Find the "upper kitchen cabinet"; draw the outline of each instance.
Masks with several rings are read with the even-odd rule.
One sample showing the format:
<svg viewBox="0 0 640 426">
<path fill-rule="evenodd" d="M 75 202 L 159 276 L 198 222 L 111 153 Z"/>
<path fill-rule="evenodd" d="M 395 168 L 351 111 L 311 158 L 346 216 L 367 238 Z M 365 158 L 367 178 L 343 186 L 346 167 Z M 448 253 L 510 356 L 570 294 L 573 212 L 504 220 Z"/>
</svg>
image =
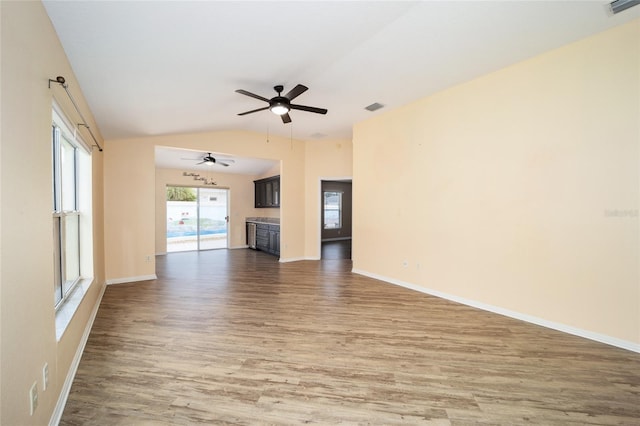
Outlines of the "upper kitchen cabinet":
<svg viewBox="0 0 640 426">
<path fill-rule="evenodd" d="M 280 176 L 274 176 L 272 177 L 266 178 L 254 181 L 255 189 L 255 208 L 280 208 Z"/>
</svg>

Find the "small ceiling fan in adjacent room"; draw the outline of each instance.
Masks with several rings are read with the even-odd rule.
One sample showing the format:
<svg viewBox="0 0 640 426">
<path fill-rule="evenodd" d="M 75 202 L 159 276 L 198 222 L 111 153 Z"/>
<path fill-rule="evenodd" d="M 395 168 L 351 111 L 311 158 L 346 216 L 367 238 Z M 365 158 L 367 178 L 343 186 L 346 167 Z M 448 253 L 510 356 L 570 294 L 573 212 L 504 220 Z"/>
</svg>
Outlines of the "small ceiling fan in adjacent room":
<svg viewBox="0 0 640 426">
<path fill-rule="evenodd" d="M 216 165 L 220 165 L 226 167 L 235 162 L 234 160 L 225 158 L 221 159 L 217 159 L 212 156 L 210 152 L 209 152 L 202 156 L 204 157 L 196 158 L 180 158 L 183 160 L 198 161 L 196 165 L 204 164 L 210 166 Z"/>
<path fill-rule="evenodd" d="M 292 104 L 291 101 L 309 89 L 302 84 L 298 84 L 286 94 L 284 96 L 281 94 L 284 89 L 283 85 L 278 85 L 274 86 L 274 90 L 278 93 L 278 95 L 270 99 L 255 94 L 242 89 L 235 90 L 236 92 L 268 103 L 269 105 L 264 107 L 237 114 L 241 116 L 269 109 L 269 110 L 277 115 L 281 116 L 283 123 L 290 123 L 291 119 L 289 115 L 289 110 L 298 110 L 321 114 L 326 114 L 328 109 L 302 105 Z"/>
</svg>

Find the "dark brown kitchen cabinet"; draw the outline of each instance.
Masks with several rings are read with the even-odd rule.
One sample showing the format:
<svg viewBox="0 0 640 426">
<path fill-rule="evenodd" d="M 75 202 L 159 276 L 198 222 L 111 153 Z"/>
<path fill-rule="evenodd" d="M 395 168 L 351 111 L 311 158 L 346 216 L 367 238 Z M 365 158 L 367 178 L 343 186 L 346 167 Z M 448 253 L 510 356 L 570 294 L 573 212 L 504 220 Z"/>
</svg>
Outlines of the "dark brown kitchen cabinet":
<svg viewBox="0 0 640 426">
<path fill-rule="evenodd" d="M 271 177 L 254 181 L 255 191 L 255 208 L 280 208 L 280 175 Z"/>
<path fill-rule="evenodd" d="M 269 225 L 269 246 L 267 251 L 272 254 L 278 256 L 280 255 L 280 225 Z"/>
<path fill-rule="evenodd" d="M 255 248 L 273 255 L 278 256 L 280 255 L 280 226 L 278 225 L 260 223 L 256 223 Z"/>
</svg>

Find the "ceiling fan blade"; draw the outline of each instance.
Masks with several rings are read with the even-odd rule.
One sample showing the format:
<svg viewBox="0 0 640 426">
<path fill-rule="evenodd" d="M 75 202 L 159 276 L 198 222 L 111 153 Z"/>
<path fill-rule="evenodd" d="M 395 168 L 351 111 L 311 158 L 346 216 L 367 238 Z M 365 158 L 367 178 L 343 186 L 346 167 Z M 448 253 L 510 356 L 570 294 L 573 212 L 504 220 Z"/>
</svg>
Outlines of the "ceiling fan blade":
<svg viewBox="0 0 640 426">
<path fill-rule="evenodd" d="M 197 163 L 194 165 L 198 165 L 208 162 L 206 161 L 202 161 Z"/>
<path fill-rule="evenodd" d="M 321 114 L 325 114 L 329 111 L 327 109 L 308 106 L 290 104 L 290 108 L 294 110 L 299 110 L 316 113 Z"/>
<path fill-rule="evenodd" d="M 235 160 L 231 159 L 227 159 L 223 158 L 223 159 L 218 160 L 226 163 L 235 163 Z"/>
<path fill-rule="evenodd" d="M 253 110 L 237 114 L 240 116 L 241 116 L 253 113 L 260 111 L 266 110 L 269 109 L 269 106 L 261 108 L 260 108 Z"/>
<path fill-rule="evenodd" d="M 227 167 L 230 165 L 225 162 L 220 161 L 216 161 L 216 164 L 223 165 L 221 166 Z"/>
<path fill-rule="evenodd" d="M 296 86 L 287 93 L 287 94 L 283 96 L 287 98 L 291 101 L 292 100 L 309 89 L 306 86 L 299 84 Z"/>
<path fill-rule="evenodd" d="M 292 122 L 291 121 L 291 119 L 288 113 L 284 113 L 286 114 L 281 115 L 281 118 L 284 124 Z"/>
<path fill-rule="evenodd" d="M 261 96 L 247 91 L 242 89 L 239 89 L 235 92 L 251 97 L 267 102 L 269 102 L 269 99 L 266 98 Z"/>
</svg>

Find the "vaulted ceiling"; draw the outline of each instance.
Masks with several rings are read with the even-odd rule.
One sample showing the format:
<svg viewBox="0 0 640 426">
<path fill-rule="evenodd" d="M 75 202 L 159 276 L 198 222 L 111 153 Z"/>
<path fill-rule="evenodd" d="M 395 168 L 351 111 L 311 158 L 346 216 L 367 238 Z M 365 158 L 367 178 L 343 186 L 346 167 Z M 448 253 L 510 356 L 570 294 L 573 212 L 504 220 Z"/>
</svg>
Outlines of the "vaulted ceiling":
<svg viewBox="0 0 640 426">
<path fill-rule="evenodd" d="M 606 10 L 607 1 L 590 1 L 301 1 L 295 2 L 273 1 L 170 1 L 48 1 L 44 3 L 103 136 L 107 139 L 191 132 L 242 129 L 308 140 L 351 138 L 352 124 L 455 85 L 639 17 L 640 6 L 613 16 Z M 283 84 L 286 92 L 300 82 L 309 87 L 294 103 L 328 108 L 326 116 L 297 110 L 291 112 L 292 124 L 283 124 L 280 118 L 267 110 L 240 117 L 238 113 L 266 106 L 264 102 L 234 92 L 241 88 L 268 98 L 275 96 L 273 85 Z M 385 107 L 370 113 L 364 107 L 377 102 Z"/>
</svg>

